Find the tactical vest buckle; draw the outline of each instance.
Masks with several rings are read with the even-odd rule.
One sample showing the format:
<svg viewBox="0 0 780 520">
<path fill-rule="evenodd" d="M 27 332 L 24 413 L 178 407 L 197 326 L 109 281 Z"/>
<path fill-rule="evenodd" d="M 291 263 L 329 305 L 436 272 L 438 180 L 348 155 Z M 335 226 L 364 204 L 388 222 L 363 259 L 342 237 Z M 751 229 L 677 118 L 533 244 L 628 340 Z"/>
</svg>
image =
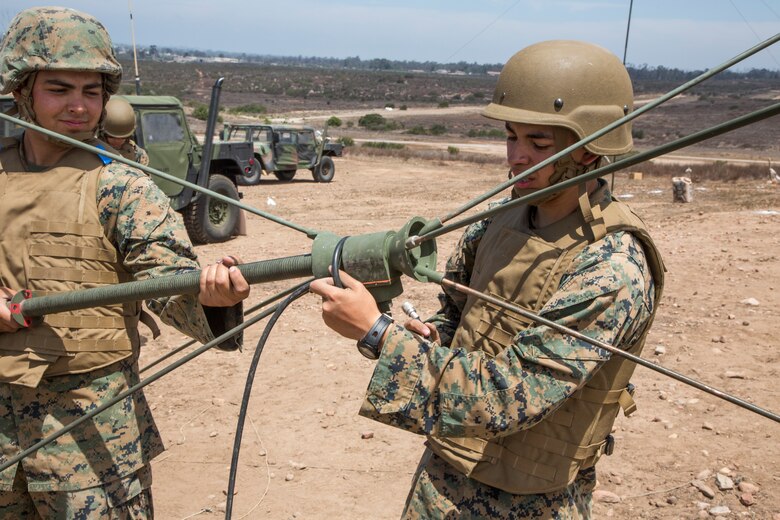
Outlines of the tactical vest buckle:
<svg viewBox="0 0 780 520">
<path fill-rule="evenodd" d="M 605 442 L 604 449 L 603 453 L 608 456 L 612 455 L 612 454 L 614 450 L 614 445 L 615 443 L 613 435 L 610 434 L 606 437 Z"/>
</svg>

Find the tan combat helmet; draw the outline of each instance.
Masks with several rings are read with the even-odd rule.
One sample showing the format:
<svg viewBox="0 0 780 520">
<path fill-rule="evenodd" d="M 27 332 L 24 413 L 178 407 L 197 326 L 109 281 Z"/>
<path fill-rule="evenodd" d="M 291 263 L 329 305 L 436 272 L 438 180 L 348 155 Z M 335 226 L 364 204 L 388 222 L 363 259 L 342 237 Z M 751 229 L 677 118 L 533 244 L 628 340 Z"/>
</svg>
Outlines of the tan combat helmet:
<svg viewBox="0 0 780 520">
<path fill-rule="evenodd" d="M 122 98 L 116 97 L 112 97 L 105 106 L 105 111 L 106 115 L 103 124 L 103 131 L 107 136 L 115 138 L 127 138 L 131 136 L 135 130 L 136 122 L 135 114 L 132 107 L 129 102 Z"/>
<path fill-rule="evenodd" d="M 103 77 L 104 101 L 118 91 L 123 70 L 115 57 L 111 40 L 104 26 L 91 15 L 68 8 L 58 7 L 36 7 L 21 11 L 10 24 L 0 45 L 0 95 L 18 91 L 21 97 L 17 100 L 20 116 L 35 123 L 35 117 L 30 97 L 32 85 L 31 76 L 42 70 L 57 70 L 99 72 Z"/>
<path fill-rule="evenodd" d="M 629 113 L 633 107 L 633 91 L 631 81 L 625 67 L 615 55 L 603 48 L 586 42 L 562 40 L 553 40 L 538 43 L 525 48 L 510 58 L 501 71 L 492 101 L 482 112 L 485 117 L 510 122 L 558 126 L 571 129 L 580 140 Z M 585 148 L 598 156 L 628 153 L 633 147 L 630 124 L 626 124 L 591 142 Z"/>
</svg>

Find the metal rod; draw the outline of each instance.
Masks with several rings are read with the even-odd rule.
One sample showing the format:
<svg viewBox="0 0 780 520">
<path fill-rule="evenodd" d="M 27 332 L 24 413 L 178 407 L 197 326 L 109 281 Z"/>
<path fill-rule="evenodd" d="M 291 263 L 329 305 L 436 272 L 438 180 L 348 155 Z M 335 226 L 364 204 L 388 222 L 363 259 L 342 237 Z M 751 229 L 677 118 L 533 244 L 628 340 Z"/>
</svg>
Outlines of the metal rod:
<svg viewBox="0 0 780 520">
<path fill-rule="evenodd" d="M 543 161 L 521 174 L 502 183 L 484 194 L 473 199 L 464 205 L 439 220 L 442 224 L 454 218 L 509 187 L 521 179 L 556 161 L 560 158 L 580 147 L 587 144 L 659 105 L 690 88 L 737 63 L 770 46 L 780 40 L 780 32 L 735 57 L 717 66 L 710 69 L 702 74 L 641 107 L 590 135 L 580 140 Z"/>
<path fill-rule="evenodd" d="M 5 120 L 23 127 L 57 139 L 68 144 L 128 165 L 153 175 L 191 189 L 223 202 L 233 205 L 251 213 L 284 226 L 306 234 L 309 238 L 313 238 L 320 232 L 291 222 L 279 217 L 255 208 L 240 201 L 221 194 L 148 166 L 142 165 L 119 155 L 47 129 L 0 112 L 0 119 Z"/>
<path fill-rule="evenodd" d="M 407 247 L 416 246 L 425 241 L 507 210 L 521 204 L 525 204 L 542 199 L 552 194 L 600 177 L 610 173 L 699 142 L 778 114 L 780 110 L 780 102 L 769 106 L 671 142 L 637 154 L 560 183 L 538 190 L 533 193 L 513 200 L 507 203 L 484 211 L 477 214 L 443 226 L 417 237 L 413 237 L 407 242 Z"/>
<path fill-rule="evenodd" d="M 181 294 L 197 294 L 199 290 L 200 269 L 180 274 L 156 278 L 44 296 L 34 296 L 21 302 L 21 315 L 29 318 L 62 312 L 111 304 L 126 303 L 158 297 L 171 296 Z M 312 270 L 311 255 L 305 255 L 255 262 L 237 266 L 249 284 L 262 283 L 311 276 Z"/>
<path fill-rule="evenodd" d="M 564 326 L 529 311 L 445 278 L 440 273 L 423 268 L 418 270 L 430 280 L 438 283 L 442 286 L 453 288 L 459 292 L 477 297 L 502 308 L 516 313 L 535 322 L 582 341 L 623 357 L 635 363 L 655 371 L 753 412 L 780 423 L 780 415 L 757 406 L 744 400 L 660 365 L 653 363 L 633 354 L 599 340 L 591 338 L 577 331 Z"/>
</svg>

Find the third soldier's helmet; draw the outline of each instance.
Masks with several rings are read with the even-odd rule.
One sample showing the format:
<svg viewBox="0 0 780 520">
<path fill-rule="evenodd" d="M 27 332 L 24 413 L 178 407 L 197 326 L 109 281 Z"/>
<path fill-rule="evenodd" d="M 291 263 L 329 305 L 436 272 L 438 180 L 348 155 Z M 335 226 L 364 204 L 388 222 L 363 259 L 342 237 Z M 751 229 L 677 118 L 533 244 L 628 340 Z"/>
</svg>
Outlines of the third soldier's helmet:
<svg viewBox="0 0 780 520">
<path fill-rule="evenodd" d="M 627 70 L 616 56 L 602 47 L 585 42 L 562 40 L 553 40 L 535 44 L 523 49 L 510 58 L 501 71 L 492 101 L 482 112 L 484 116 L 502 121 L 565 127 L 574 132 L 579 140 L 630 113 L 633 106 L 633 89 Z M 633 146 L 630 124 L 625 124 L 584 146 L 587 150 L 597 155 L 616 155 L 629 152 Z"/>
<path fill-rule="evenodd" d="M 136 122 L 135 114 L 131 105 L 125 99 L 117 97 L 112 97 L 108 102 L 105 107 L 106 116 L 103 122 L 103 132 L 110 137 L 119 138 L 126 138 L 131 136 L 135 130 Z"/>
<path fill-rule="evenodd" d="M 21 11 L 10 24 L 0 45 L 0 94 L 10 93 L 24 86 L 30 74 L 43 70 L 89 71 L 103 73 L 105 98 L 118 91 L 123 70 L 115 57 L 111 40 L 104 26 L 91 15 L 68 8 L 56 7 L 36 7 Z"/>
</svg>

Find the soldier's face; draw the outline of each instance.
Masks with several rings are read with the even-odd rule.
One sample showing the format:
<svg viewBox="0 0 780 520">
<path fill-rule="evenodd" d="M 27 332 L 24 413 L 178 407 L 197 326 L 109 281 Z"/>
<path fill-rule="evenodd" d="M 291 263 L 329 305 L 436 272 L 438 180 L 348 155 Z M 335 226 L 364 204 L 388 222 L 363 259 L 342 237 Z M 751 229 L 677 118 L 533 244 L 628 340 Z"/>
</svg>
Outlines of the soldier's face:
<svg viewBox="0 0 780 520">
<path fill-rule="evenodd" d="M 114 148 L 118 150 L 119 149 L 124 145 L 127 140 L 127 138 L 120 138 L 108 136 L 106 136 L 106 142 Z"/>
<path fill-rule="evenodd" d="M 511 122 L 506 122 L 507 139 L 506 143 L 507 151 L 507 159 L 512 176 L 522 173 L 558 152 L 555 143 L 554 127 L 547 125 L 536 125 Z M 540 189 L 550 186 L 550 178 L 556 169 L 553 162 L 516 183 L 514 187 L 518 189 Z M 584 150 L 580 148 L 571 153 L 575 161 L 580 162 L 583 158 Z M 575 142 L 575 135 L 567 135 L 566 146 Z"/>
<path fill-rule="evenodd" d="M 45 128 L 66 135 L 92 131 L 97 125 L 103 110 L 103 85 L 101 73 L 95 72 L 59 71 L 39 71 L 32 89 L 32 105 L 38 124 Z"/>
</svg>

